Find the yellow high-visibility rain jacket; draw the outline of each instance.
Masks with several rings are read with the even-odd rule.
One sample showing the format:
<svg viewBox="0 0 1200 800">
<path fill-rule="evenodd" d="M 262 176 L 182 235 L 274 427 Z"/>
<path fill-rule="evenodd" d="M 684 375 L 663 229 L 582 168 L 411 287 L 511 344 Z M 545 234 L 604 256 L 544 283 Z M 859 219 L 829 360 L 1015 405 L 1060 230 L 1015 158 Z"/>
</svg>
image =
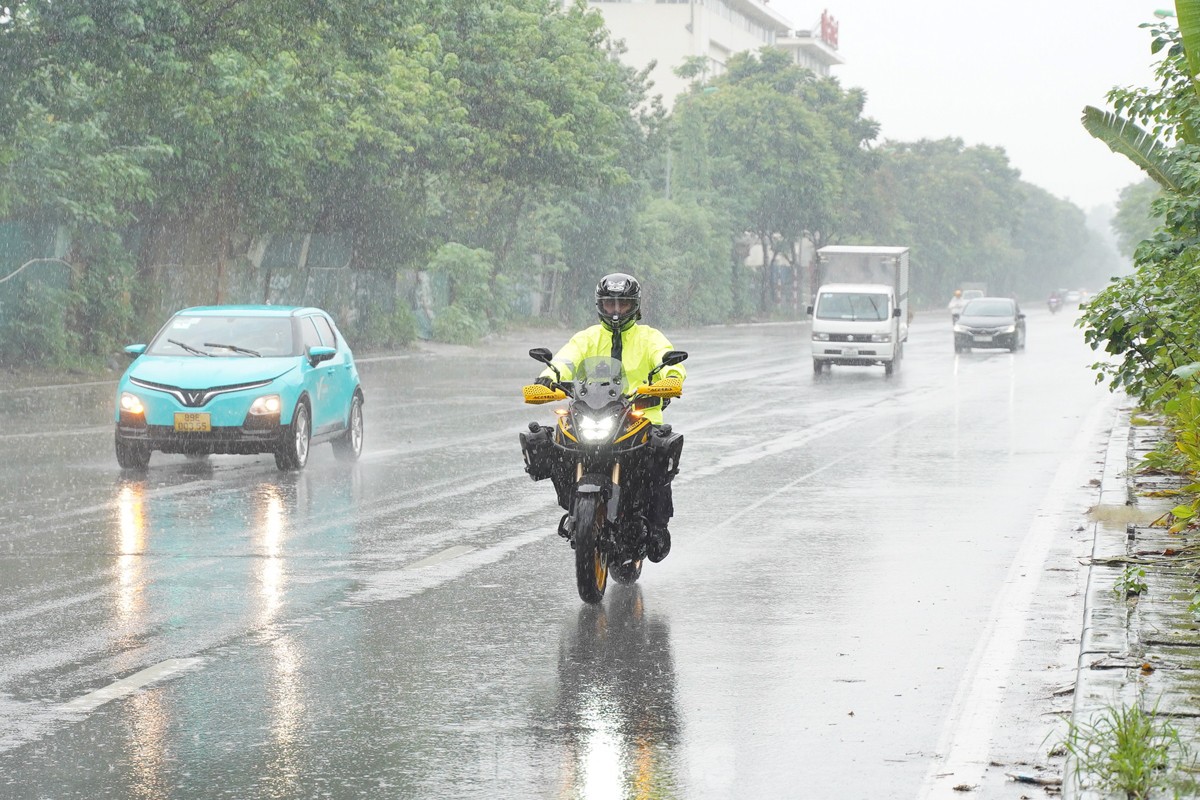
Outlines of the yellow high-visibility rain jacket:
<svg viewBox="0 0 1200 800">
<path fill-rule="evenodd" d="M 622 330 L 622 344 L 621 359 L 623 368 L 630 383 L 630 390 L 646 382 L 650 370 L 659 364 L 664 354 L 674 348 L 664 334 L 653 327 L 634 323 Z M 556 354 L 551 362 L 560 370 L 562 380 L 572 380 L 574 369 L 585 359 L 591 357 L 607 357 L 611 355 L 614 334 L 604 325 L 597 324 L 576 333 Z M 666 377 L 677 377 L 682 381 L 687 375 L 681 363 L 663 369 L 656 376 L 656 380 Z M 645 409 L 645 418 L 655 424 L 662 424 L 662 406 L 656 406 Z M 540 375 L 554 379 L 554 372 L 548 366 Z"/>
</svg>

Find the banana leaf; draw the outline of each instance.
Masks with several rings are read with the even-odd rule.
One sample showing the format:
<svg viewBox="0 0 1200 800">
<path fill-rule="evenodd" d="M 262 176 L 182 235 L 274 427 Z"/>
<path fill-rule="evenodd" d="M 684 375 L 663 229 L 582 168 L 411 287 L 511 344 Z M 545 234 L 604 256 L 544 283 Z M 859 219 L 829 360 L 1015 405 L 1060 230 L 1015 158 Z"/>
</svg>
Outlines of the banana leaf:
<svg viewBox="0 0 1200 800">
<path fill-rule="evenodd" d="M 1176 16 L 1188 64 L 1188 70 L 1193 82 L 1193 86 L 1200 94 L 1200 86 L 1195 79 L 1200 72 L 1200 0 L 1176 0 Z"/>
<path fill-rule="evenodd" d="M 1092 136 L 1104 142 L 1112 151 L 1126 156 L 1163 187 L 1175 191 L 1180 191 L 1180 184 L 1173 174 L 1169 149 L 1134 122 L 1088 105 L 1084 110 L 1082 123 Z"/>
</svg>

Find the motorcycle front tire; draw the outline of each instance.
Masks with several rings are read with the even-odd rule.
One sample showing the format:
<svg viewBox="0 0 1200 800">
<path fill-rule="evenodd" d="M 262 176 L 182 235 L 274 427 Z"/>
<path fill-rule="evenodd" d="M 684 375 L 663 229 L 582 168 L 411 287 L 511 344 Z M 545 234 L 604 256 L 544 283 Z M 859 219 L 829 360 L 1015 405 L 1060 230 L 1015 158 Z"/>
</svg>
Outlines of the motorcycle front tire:
<svg viewBox="0 0 1200 800">
<path fill-rule="evenodd" d="M 599 545 L 603 516 L 603 506 L 596 495 L 582 495 L 575 498 L 572 516 L 572 538 L 575 553 L 577 588 L 580 598 L 587 603 L 594 604 L 602 602 L 607 583 L 608 567 Z"/>
</svg>

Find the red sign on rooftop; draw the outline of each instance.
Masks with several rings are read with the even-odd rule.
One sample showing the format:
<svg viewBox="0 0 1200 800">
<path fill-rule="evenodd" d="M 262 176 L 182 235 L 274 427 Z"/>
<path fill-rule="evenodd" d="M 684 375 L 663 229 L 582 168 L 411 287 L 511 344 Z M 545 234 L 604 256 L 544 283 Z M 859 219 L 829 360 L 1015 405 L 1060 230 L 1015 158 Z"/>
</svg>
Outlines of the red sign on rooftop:
<svg viewBox="0 0 1200 800">
<path fill-rule="evenodd" d="M 822 12 L 820 22 L 820 39 L 834 49 L 838 48 L 838 23 L 827 10 Z"/>
</svg>

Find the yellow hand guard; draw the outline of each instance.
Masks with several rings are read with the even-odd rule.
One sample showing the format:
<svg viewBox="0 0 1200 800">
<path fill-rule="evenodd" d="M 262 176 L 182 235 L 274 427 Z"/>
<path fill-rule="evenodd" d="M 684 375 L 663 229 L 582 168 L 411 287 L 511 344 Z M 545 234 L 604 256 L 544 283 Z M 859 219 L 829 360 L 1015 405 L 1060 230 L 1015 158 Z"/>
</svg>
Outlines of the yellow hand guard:
<svg viewBox="0 0 1200 800">
<path fill-rule="evenodd" d="M 641 385 L 635 390 L 635 394 L 649 396 L 664 398 L 676 398 L 681 396 L 682 386 L 682 379 L 675 377 L 667 377 L 653 384 Z"/>
<path fill-rule="evenodd" d="M 566 394 L 561 390 L 553 390 L 539 384 L 532 384 L 523 387 L 523 392 L 524 402 L 528 404 L 539 404 L 556 401 L 557 400 L 566 399 Z"/>
</svg>

